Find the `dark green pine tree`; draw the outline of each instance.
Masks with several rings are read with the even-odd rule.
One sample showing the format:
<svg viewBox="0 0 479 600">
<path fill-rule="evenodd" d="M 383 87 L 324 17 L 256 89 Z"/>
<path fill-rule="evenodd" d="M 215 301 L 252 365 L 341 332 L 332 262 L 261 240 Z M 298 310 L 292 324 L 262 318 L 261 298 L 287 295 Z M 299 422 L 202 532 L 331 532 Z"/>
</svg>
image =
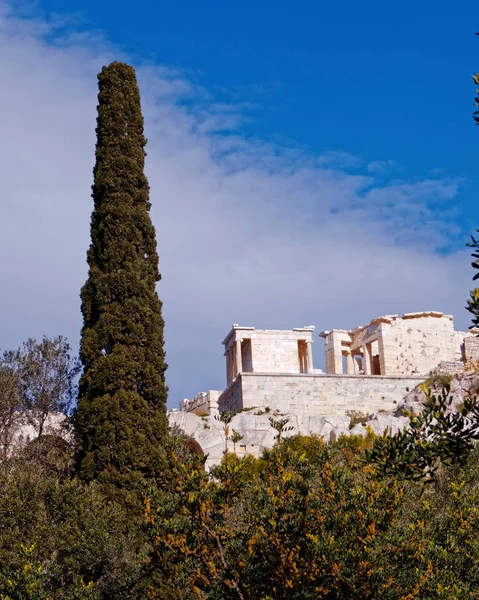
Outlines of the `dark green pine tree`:
<svg viewBox="0 0 479 600">
<path fill-rule="evenodd" d="M 79 443 L 78 466 L 80 476 L 87 480 L 94 479 L 126 489 L 132 489 L 145 477 L 160 477 L 166 466 L 165 444 L 168 438 L 166 411 L 167 389 L 165 383 L 165 369 L 162 306 L 156 292 L 156 283 L 160 279 L 154 227 L 150 218 L 149 186 L 144 173 L 145 143 L 139 91 L 134 69 L 126 64 L 115 62 L 102 69 L 99 77 L 96 159 L 92 197 L 94 202 L 91 224 L 91 245 L 88 252 L 89 276 L 81 292 L 83 320 L 80 355 L 84 370 L 80 383 L 76 428 Z"/>
</svg>

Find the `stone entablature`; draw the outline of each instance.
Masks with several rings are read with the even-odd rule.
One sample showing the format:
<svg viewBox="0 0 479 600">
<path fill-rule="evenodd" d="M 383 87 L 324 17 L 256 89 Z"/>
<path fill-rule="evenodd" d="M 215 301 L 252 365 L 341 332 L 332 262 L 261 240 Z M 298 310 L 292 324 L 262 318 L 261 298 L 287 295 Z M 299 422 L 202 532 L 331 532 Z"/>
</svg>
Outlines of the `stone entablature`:
<svg viewBox="0 0 479 600">
<path fill-rule="evenodd" d="M 402 376 L 418 375 L 426 376 L 441 362 L 451 363 L 464 360 L 464 340 L 473 336 L 476 331 L 465 332 L 455 331 L 453 325 L 453 317 L 436 311 L 425 311 L 400 315 L 388 315 L 376 318 L 366 325 L 358 327 L 350 331 L 334 329 L 320 334 L 325 340 L 326 352 L 326 373 L 331 374 L 397 375 Z"/>
<path fill-rule="evenodd" d="M 253 327 L 241 327 L 237 325 L 233 325 L 232 329 L 223 342 L 225 347 L 227 386 L 231 384 L 238 374 L 243 372 L 250 373 L 257 372 L 280 373 L 309 373 L 314 371 L 312 349 L 314 326 L 311 326 L 289 330 L 258 330 Z"/>
</svg>

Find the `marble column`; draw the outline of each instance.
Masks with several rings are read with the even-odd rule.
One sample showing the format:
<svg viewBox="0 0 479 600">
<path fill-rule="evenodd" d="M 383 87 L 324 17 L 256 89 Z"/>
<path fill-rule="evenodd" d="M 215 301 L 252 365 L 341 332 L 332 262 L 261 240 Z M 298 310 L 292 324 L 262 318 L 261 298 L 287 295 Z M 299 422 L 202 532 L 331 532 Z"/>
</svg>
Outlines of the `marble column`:
<svg viewBox="0 0 479 600">
<path fill-rule="evenodd" d="M 305 372 L 309 373 L 313 372 L 313 361 L 312 348 L 312 344 L 311 340 L 307 340 L 306 342 L 307 356 L 307 363 L 306 367 Z"/>
<path fill-rule="evenodd" d="M 354 370 L 354 360 L 351 352 L 347 352 L 349 353 L 346 353 L 346 374 L 351 375 L 353 375 L 355 371 Z"/>
<path fill-rule="evenodd" d="M 241 344 L 241 340 L 236 340 L 236 346 L 235 359 L 236 357 L 235 365 L 236 369 L 235 367 L 236 372 L 235 376 L 242 372 L 242 363 Z"/>
<path fill-rule="evenodd" d="M 369 375 L 371 375 L 371 349 L 370 344 L 367 344 L 363 345 L 363 366 L 364 374 Z"/>
<path fill-rule="evenodd" d="M 227 386 L 231 385 L 230 384 L 230 371 L 229 356 L 229 352 L 230 351 L 226 350 L 224 355 L 226 359 L 226 378 Z"/>
</svg>

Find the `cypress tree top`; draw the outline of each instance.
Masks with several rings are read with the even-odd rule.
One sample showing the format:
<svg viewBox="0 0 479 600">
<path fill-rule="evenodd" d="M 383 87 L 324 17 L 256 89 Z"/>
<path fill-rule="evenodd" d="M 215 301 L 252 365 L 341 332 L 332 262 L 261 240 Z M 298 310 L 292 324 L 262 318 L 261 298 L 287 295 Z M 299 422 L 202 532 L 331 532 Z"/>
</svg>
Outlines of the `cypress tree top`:
<svg viewBox="0 0 479 600">
<path fill-rule="evenodd" d="M 134 69 L 126 64 L 115 62 L 102 69 L 98 77 L 99 83 L 96 156 L 93 191 L 94 208 L 91 221 L 91 245 L 88 252 L 89 276 L 81 292 L 83 320 L 80 354 L 84 369 L 80 384 L 80 394 L 76 426 L 80 444 L 79 462 L 80 472 L 86 479 L 97 477 L 122 486 L 145 475 L 159 474 L 164 466 L 163 443 L 167 434 L 165 370 L 162 307 L 156 292 L 156 282 L 160 280 L 154 228 L 149 215 L 149 186 L 144 173 L 145 143 L 139 91 Z"/>
</svg>

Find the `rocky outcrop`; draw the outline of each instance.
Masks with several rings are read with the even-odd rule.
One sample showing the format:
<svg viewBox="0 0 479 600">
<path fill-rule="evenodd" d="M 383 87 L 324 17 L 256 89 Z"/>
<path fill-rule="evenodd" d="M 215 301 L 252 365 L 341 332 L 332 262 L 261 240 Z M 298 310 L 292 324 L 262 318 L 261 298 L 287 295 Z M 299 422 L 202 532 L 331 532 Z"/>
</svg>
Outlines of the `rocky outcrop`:
<svg viewBox="0 0 479 600">
<path fill-rule="evenodd" d="M 417 414 L 421 413 L 428 389 L 435 394 L 441 393 L 442 387 L 447 382 L 450 386 L 449 400 L 450 398 L 449 410 L 454 411 L 463 404 L 464 400 L 471 397 L 479 396 L 479 372 L 476 371 L 457 376 L 449 377 L 444 374 L 437 374 L 412 390 L 405 397 L 403 402 L 399 404 L 394 414 L 396 416 L 402 416 L 407 412 L 411 412 Z"/>
<path fill-rule="evenodd" d="M 258 408 L 236 414 L 228 425 L 230 437 L 234 430 L 243 438 L 235 444 L 225 438 L 224 424 L 218 419 L 212 416 L 200 417 L 194 414 L 181 411 L 168 412 L 170 427 L 177 427 L 197 441 L 207 456 L 206 465 L 207 470 L 220 462 L 226 447 L 240 456 L 250 454 L 259 458 L 265 449 L 273 447 L 277 433 L 271 423 L 270 418 L 275 420 L 288 419 L 288 430 L 283 433 L 283 438 L 298 434 L 307 435 L 318 435 L 326 441 L 336 440 L 340 435 L 365 434 L 367 425 L 377 434 L 389 433 L 393 434 L 407 425 L 408 418 L 382 414 L 373 415 L 364 425 L 359 424 L 350 429 L 351 420 L 349 416 L 320 416 L 303 413 L 289 413 L 267 412 Z"/>
<path fill-rule="evenodd" d="M 215 416 L 200 416 L 182 411 L 170 411 L 169 416 L 170 425 L 178 427 L 197 441 L 207 456 L 206 464 L 207 468 L 219 463 L 227 446 L 229 451 L 234 451 L 240 456 L 251 454 L 256 457 L 260 457 L 264 450 L 273 447 L 277 433 L 269 420 L 288 419 L 288 429 L 282 435 L 286 437 L 298 434 L 309 435 L 317 435 L 328 441 L 334 440 L 343 435 L 363 435 L 370 431 L 378 435 L 388 434 L 393 435 L 408 426 L 409 420 L 404 412 L 419 414 L 422 410 L 428 389 L 439 394 L 445 382 L 450 385 L 450 399 L 448 410 L 454 411 L 469 397 L 479 395 L 479 372 L 453 376 L 447 373 L 436 373 L 429 379 L 417 386 L 407 394 L 394 412 L 364 415 L 364 420 L 357 422 L 361 414 L 354 411 L 342 416 L 311 414 L 305 411 L 294 412 L 283 412 L 260 408 L 255 408 L 243 411 L 235 415 L 228 426 L 230 435 L 234 430 L 243 438 L 235 444 L 225 438 L 224 424 Z"/>
<path fill-rule="evenodd" d="M 410 420 L 406 417 L 380 413 L 375 415 L 369 420 L 363 424 L 357 424 L 347 433 L 354 435 L 363 435 L 367 428 L 377 435 L 382 435 L 386 433 L 390 435 L 394 435 L 399 431 L 405 428 Z"/>
</svg>

